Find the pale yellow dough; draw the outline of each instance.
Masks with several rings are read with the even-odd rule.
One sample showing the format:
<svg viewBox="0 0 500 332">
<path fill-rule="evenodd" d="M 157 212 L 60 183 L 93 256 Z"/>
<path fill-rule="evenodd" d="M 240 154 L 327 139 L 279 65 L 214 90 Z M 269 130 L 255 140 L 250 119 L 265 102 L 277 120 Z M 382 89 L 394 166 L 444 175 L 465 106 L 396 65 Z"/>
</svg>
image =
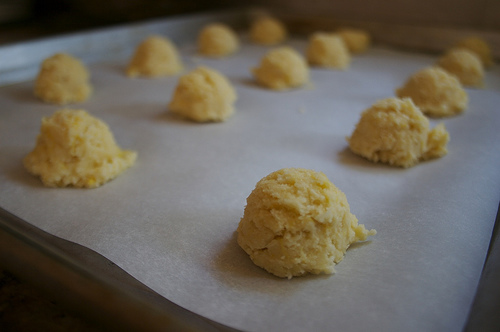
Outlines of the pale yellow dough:
<svg viewBox="0 0 500 332">
<path fill-rule="evenodd" d="M 258 83 L 268 88 L 276 90 L 283 90 L 301 86 L 308 82 L 309 78 L 309 69 L 307 63 L 301 54 L 289 47 L 283 46 L 274 49 L 268 52 L 261 60 L 259 67 L 252 69 L 252 72 Z"/>
<path fill-rule="evenodd" d="M 360 29 L 348 28 L 343 28 L 338 31 L 339 36 L 342 38 L 351 54 L 356 54 L 363 53 L 367 51 L 371 44 L 371 38 L 368 32 L 364 30 Z"/>
<path fill-rule="evenodd" d="M 72 103 L 82 102 L 88 99 L 92 91 L 92 87 L 89 81 L 90 77 L 89 73 L 85 66 L 80 60 L 73 56 L 65 53 L 57 53 L 43 61 L 39 72 L 36 78 L 35 83 L 34 94 L 39 98 L 45 102 L 61 105 Z"/>
<path fill-rule="evenodd" d="M 465 86 L 478 87 L 483 86 L 484 75 L 484 71 L 482 63 L 480 59 L 476 54 L 469 50 L 464 48 L 455 48 L 450 50 L 445 54 L 439 58 L 437 65 L 458 78 L 461 84 Z"/>
<path fill-rule="evenodd" d="M 234 112 L 234 104 L 237 99 L 237 95 L 229 80 L 222 73 L 207 67 L 201 66 L 185 75 L 181 76 L 168 108 L 173 112 L 195 121 L 199 122 L 218 121 L 223 121 L 230 117 Z"/>
<path fill-rule="evenodd" d="M 393 98 L 377 101 L 372 107 L 364 111 L 350 138 L 347 139 L 351 151 L 373 162 L 380 162 L 406 168 L 413 166 L 420 161 L 441 157 L 447 154 L 447 144 L 449 140 L 449 135 L 442 123 L 430 130 L 429 121 L 409 97 L 403 99 Z"/>
<path fill-rule="evenodd" d="M 324 173 L 306 169 L 286 168 L 272 173 L 260 180 L 248 198 L 244 213 L 237 230 L 237 242 L 256 265 L 279 277 L 290 278 L 307 274 L 334 274 L 334 266 L 342 260 L 347 249 L 352 243 L 366 240 L 368 236 L 376 234 L 376 230 L 367 230 L 351 212 L 345 194 L 332 184 Z"/>
<path fill-rule="evenodd" d="M 452 116 L 463 112 L 468 104 L 468 98 L 467 94 L 456 77 L 438 66 L 425 68 L 413 74 L 402 87 L 396 90 L 396 95 L 401 98 L 407 97 L 412 99 L 415 104 L 427 115 L 437 117 Z"/>
<path fill-rule="evenodd" d="M 56 112 L 50 117 L 42 119 L 41 129 L 37 139 L 35 148 L 24 158 L 24 166 L 31 173 L 40 177 L 45 186 L 54 187 L 64 187 L 68 186 L 88 188 L 98 187 L 114 178 L 126 169 L 133 165 L 137 157 L 136 152 L 120 149 L 115 142 L 113 135 L 105 123 L 82 110 L 63 109 Z"/>
<path fill-rule="evenodd" d="M 338 35 L 319 32 L 314 34 L 310 38 L 306 53 L 306 57 L 309 63 L 309 64 L 334 69 L 348 69 L 351 59 L 349 52 L 342 38 Z"/>
<path fill-rule="evenodd" d="M 223 57 L 235 53 L 239 48 L 239 40 L 237 35 L 230 26 L 220 23 L 212 23 L 202 29 L 198 37 L 198 49 L 200 54 L 211 57 Z"/>
<path fill-rule="evenodd" d="M 267 16 L 265 16 L 257 19 L 253 22 L 250 28 L 250 39 L 255 43 L 263 45 L 275 45 L 280 43 L 287 39 L 288 34 L 287 30 L 285 26 L 282 22 L 275 18 Z"/>
<path fill-rule="evenodd" d="M 461 48 L 465 48 L 477 54 L 481 60 L 483 64 L 484 68 L 490 68 L 494 63 L 493 56 L 489 44 L 484 40 L 478 37 L 469 37 L 459 41 L 455 46 Z"/>
<path fill-rule="evenodd" d="M 142 76 L 151 78 L 165 76 L 173 75 L 179 72 L 184 68 L 176 46 L 168 39 L 164 37 L 156 35 L 153 35 L 141 42 L 137 48 L 127 68 L 127 76 L 132 77 Z"/>
</svg>

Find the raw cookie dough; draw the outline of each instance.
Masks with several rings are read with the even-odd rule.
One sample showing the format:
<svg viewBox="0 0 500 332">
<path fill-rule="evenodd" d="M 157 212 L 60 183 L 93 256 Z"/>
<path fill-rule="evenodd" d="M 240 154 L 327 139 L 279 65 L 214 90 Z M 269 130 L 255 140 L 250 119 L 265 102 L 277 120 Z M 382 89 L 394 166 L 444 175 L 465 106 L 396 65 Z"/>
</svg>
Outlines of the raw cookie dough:
<svg viewBox="0 0 500 332">
<path fill-rule="evenodd" d="M 295 50 L 287 46 L 283 46 L 269 51 L 261 60 L 260 66 L 251 70 L 258 83 L 268 88 L 276 90 L 283 90 L 300 86 L 308 82 L 309 76 L 309 71 L 308 66 L 304 58 Z"/>
<path fill-rule="evenodd" d="M 345 43 L 348 49 L 351 54 L 357 54 L 365 52 L 369 47 L 371 43 L 371 38 L 369 34 L 365 31 L 360 29 L 348 28 L 343 28 L 338 31 L 338 33 Z"/>
<path fill-rule="evenodd" d="M 348 50 L 342 38 L 338 35 L 319 32 L 313 34 L 310 38 L 306 53 L 306 57 L 309 63 L 309 64 L 334 69 L 347 69 L 349 66 L 351 58 Z"/>
<path fill-rule="evenodd" d="M 37 138 L 35 148 L 24 159 L 24 166 L 32 174 L 40 177 L 45 186 L 54 187 L 64 187 L 69 186 L 89 188 L 97 187 L 109 181 L 134 164 L 137 156 L 136 152 L 120 149 L 117 145 L 111 132 L 105 123 L 82 110 L 63 109 L 56 112 L 50 117 L 42 119 L 41 131 Z"/>
<path fill-rule="evenodd" d="M 58 53 L 42 61 L 40 70 L 36 79 L 34 91 L 35 95 L 45 102 L 62 105 L 77 102 L 83 102 L 91 95 L 92 88 L 89 82 L 89 74 L 83 63 L 78 59 L 66 53 Z"/>
<path fill-rule="evenodd" d="M 168 106 L 170 110 L 192 120 L 200 122 L 217 121 L 223 121 L 230 117 L 234 112 L 234 107 L 233 105 L 237 98 L 236 92 L 227 78 L 216 70 L 201 66 L 180 78 L 172 99 Z"/>
<path fill-rule="evenodd" d="M 483 86 L 484 75 L 484 71 L 482 63 L 480 59 L 476 54 L 469 50 L 464 48 L 455 48 L 450 50 L 438 59 L 437 65 L 458 78 L 461 84 L 465 86 L 478 87 Z"/>
<path fill-rule="evenodd" d="M 412 101 L 408 98 L 401 99 L 390 98 L 376 102 L 373 106 L 362 113 L 361 118 L 350 138 L 347 139 L 351 151 L 374 162 L 380 162 L 407 168 L 413 166 L 420 161 L 443 156 L 447 154 L 447 144 L 449 140 L 449 135 L 443 124 L 436 125 L 435 129 L 429 130 L 429 121 Z"/>
<path fill-rule="evenodd" d="M 239 40 L 237 34 L 227 25 L 219 23 L 213 23 L 203 28 L 198 37 L 198 49 L 200 54 L 211 57 L 221 57 L 229 55 L 235 52 L 239 49 Z"/>
<path fill-rule="evenodd" d="M 275 18 L 267 16 L 265 16 L 257 19 L 253 22 L 250 28 L 250 39 L 255 43 L 263 45 L 274 45 L 278 44 L 282 42 L 286 39 L 288 34 L 286 28 L 283 23 Z"/>
<path fill-rule="evenodd" d="M 183 67 L 181 60 L 176 47 L 171 41 L 164 37 L 156 35 L 153 35 L 144 40 L 137 48 L 129 64 L 126 72 L 129 77 L 143 76 L 152 78 L 157 77 L 173 75 L 181 71 Z"/>
<path fill-rule="evenodd" d="M 480 58 L 483 64 L 484 68 L 490 68 L 494 63 L 492 53 L 489 44 L 484 40 L 480 38 L 476 37 L 468 37 L 458 42 L 455 46 L 461 48 L 465 48 L 477 54 Z"/>
<path fill-rule="evenodd" d="M 401 98 L 408 97 L 427 115 L 437 117 L 452 116 L 463 112 L 468 103 L 468 97 L 466 92 L 462 87 L 458 79 L 454 76 L 443 69 L 438 67 L 427 67 L 413 74 L 402 87 L 396 90 L 396 95 Z"/>
<path fill-rule="evenodd" d="M 333 185 L 323 173 L 305 169 L 286 168 L 274 172 L 260 180 L 248 198 L 244 213 L 237 230 L 237 242 L 256 265 L 279 277 L 290 278 L 310 273 L 315 274 L 334 274 L 334 265 L 342 260 L 347 249 L 352 243 L 366 240 L 368 236 L 376 234 L 375 230 L 367 230 L 351 212 L 345 194 Z"/>
</svg>

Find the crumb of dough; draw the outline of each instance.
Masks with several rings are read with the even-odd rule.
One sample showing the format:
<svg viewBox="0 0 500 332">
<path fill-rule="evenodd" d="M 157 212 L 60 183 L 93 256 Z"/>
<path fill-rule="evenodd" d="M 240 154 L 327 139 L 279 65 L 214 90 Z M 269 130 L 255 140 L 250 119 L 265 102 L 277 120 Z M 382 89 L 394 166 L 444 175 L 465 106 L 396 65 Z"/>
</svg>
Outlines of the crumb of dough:
<svg viewBox="0 0 500 332">
<path fill-rule="evenodd" d="M 237 99 L 237 95 L 229 80 L 221 73 L 213 69 L 203 66 L 201 66 L 180 78 L 178 83 L 169 106 L 170 111 L 181 115 L 197 122 L 224 121 L 234 113 L 234 103 Z"/>
<path fill-rule="evenodd" d="M 90 76 L 85 66 L 80 60 L 73 56 L 65 53 L 57 53 L 43 61 L 35 82 L 34 92 L 36 96 L 45 102 L 61 105 L 78 102 L 82 102 L 88 99 L 92 92 L 92 87 L 89 82 Z"/>
<path fill-rule="evenodd" d="M 443 69 L 438 67 L 427 67 L 413 74 L 402 87 L 396 90 L 396 95 L 401 98 L 408 97 L 420 108 L 423 113 L 430 116 L 439 117 L 452 116 L 463 112 L 467 106 L 468 102 L 468 98 L 467 94 L 456 77 Z"/>
<path fill-rule="evenodd" d="M 371 44 L 371 38 L 368 32 L 361 29 L 347 28 L 342 28 L 337 32 L 345 43 L 348 49 L 351 54 L 358 54 L 363 53 L 367 51 Z"/>
<path fill-rule="evenodd" d="M 455 48 L 450 50 L 438 59 L 437 65 L 458 78 L 461 84 L 465 86 L 478 87 L 483 86 L 484 75 L 484 71 L 482 63 L 478 56 L 474 53 L 464 48 Z"/>
<path fill-rule="evenodd" d="M 353 243 L 366 240 L 368 236 L 375 235 L 376 231 L 366 229 L 351 212 L 345 194 L 341 191 L 328 179 L 324 173 L 306 169 L 294 168 L 286 168 L 274 172 L 260 180 L 248 198 L 244 213 L 237 229 L 237 242 L 256 265 L 279 277 L 290 279 L 295 276 L 301 276 L 308 273 L 315 274 L 334 274 L 334 266 L 342 260 L 348 247 Z"/>
<path fill-rule="evenodd" d="M 152 78 L 157 77 L 174 75 L 183 69 L 183 65 L 176 47 L 169 39 L 158 35 L 154 35 L 147 38 L 139 44 L 127 68 L 126 72 L 127 76 L 132 77 L 142 76 Z"/>
<path fill-rule="evenodd" d="M 309 71 L 307 63 L 301 54 L 289 47 L 283 46 L 274 49 L 268 52 L 261 60 L 259 67 L 252 69 L 252 72 L 258 83 L 268 88 L 276 90 L 283 90 L 301 86 L 308 82 L 309 78 Z"/>
<path fill-rule="evenodd" d="M 275 45 L 280 43 L 287 39 L 288 33 L 286 28 L 284 24 L 276 18 L 265 16 L 257 19 L 253 22 L 250 28 L 250 38 L 253 42 L 257 44 L 270 46 L 271 45 Z"/>
<path fill-rule="evenodd" d="M 308 46 L 306 52 L 306 57 L 309 63 L 309 64 L 328 68 L 345 70 L 349 67 L 351 59 L 349 52 L 343 40 L 339 35 L 317 32 L 310 37 Z"/>
<path fill-rule="evenodd" d="M 198 50 L 200 54 L 211 57 L 223 57 L 235 53 L 239 48 L 239 40 L 237 34 L 227 25 L 220 23 L 213 23 L 204 27 L 199 34 L 197 44 L 198 42 Z"/>
<path fill-rule="evenodd" d="M 63 187 L 70 186 L 84 188 L 93 188 L 98 187 L 116 177 L 126 169 L 133 165 L 137 157 L 137 152 L 122 150 L 118 147 L 108 126 L 100 120 L 90 115 L 84 110 L 77 110 L 63 109 L 55 112 L 51 117 L 42 119 L 41 129 L 37 139 L 35 148 L 24 158 L 24 166 L 32 174 L 40 177 L 44 185 L 50 187 Z"/>
<path fill-rule="evenodd" d="M 455 46 L 461 48 L 465 48 L 477 54 L 481 60 L 483 64 L 484 68 L 489 68 L 493 66 L 494 62 L 490 46 L 486 41 L 480 38 L 476 37 L 469 37 L 459 41 Z"/>
<path fill-rule="evenodd" d="M 388 98 L 377 102 L 371 107 L 364 111 L 350 138 L 347 139 L 351 151 L 371 161 L 384 163 L 405 168 L 412 167 L 420 161 L 441 157 L 447 154 L 447 144 L 449 140 L 449 135 L 442 123 L 430 131 L 428 120 L 410 98 Z"/>
</svg>

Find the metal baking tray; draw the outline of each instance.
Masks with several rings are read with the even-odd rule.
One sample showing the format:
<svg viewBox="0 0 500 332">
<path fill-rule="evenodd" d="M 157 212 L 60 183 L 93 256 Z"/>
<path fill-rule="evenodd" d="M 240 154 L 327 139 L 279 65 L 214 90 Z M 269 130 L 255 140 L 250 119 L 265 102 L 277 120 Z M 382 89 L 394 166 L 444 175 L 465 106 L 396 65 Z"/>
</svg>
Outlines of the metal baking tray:
<svg viewBox="0 0 500 332">
<path fill-rule="evenodd" d="M 472 100 L 465 115 L 449 120 L 430 120 L 432 125 L 444 121 L 452 134 L 449 156 L 402 171 L 358 159 L 345 148 L 345 139 L 362 110 L 378 99 L 391 96 L 395 87 L 412 72 L 435 61 L 437 55 L 399 49 L 377 44 L 368 54 L 354 58 L 350 69 L 344 72 L 311 69 L 313 87 L 281 93 L 267 91 L 253 84 L 249 70 L 268 49 L 250 44 L 245 33 L 255 11 L 239 10 L 171 18 L 39 40 L 0 47 L 0 148 L 2 152 L 0 202 L 0 254 L 2 265 L 34 283 L 85 316 L 111 328 L 138 330 L 277 330 L 327 330 L 334 326 L 342 331 L 359 330 L 367 326 L 380 331 L 485 329 L 499 327 L 494 314 L 499 302 L 490 294 L 498 294 L 498 230 L 493 231 L 498 207 L 498 178 L 492 166 L 500 160 L 500 150 L 476 145 L 498 137 L 493 128 L 500 120 L 493 110 L 499 98 L 498 66 L 488 73 L 485 90 L 468 90 Z M 325 172 L 346 195 L 359 221 L 379 230 L 373 241 L 352 248 L 333 276 L 310 276 L 289 281 L 278 279 L 255 267 L 235 244 L 234 233 L 247 197 L 257 180 L 279 167 L 312 167 Z M 41 60 L 61 50 L 76 55 L 90 66 L 97 89 L 90 101 L 70 107 L 89 109 L 109 122 L 121 147 L 139 150 L 138 164 L 117 179 L 95 190 L 47 189 L 21 168 L 21 158 L 33 145 L 41 118 L 58 108 L 36 100 L 30 91 Z M 166 35 L 179 45 L 187 70 L 203 63 L 224 72 L 240 93 L 235 117 L 222 124 L 196 125 L 169 115 L 165 108 L 178 77 L 157 80 L 127 79 L 122 70 L 138 42 L 153 33 Z M 215 21 L 225 22 L 241 32 L 242 51 L 227 59 L 204 59 L 196 54 L 195 39 L 202 26 Z M 305 25 L 304 18 L 283 17 L 298 34 L 286 43 L 304 52 L 306 43 L 304 26 L 317 30 L 322 26 L 313 19 Z M 435 183 L 436 189 L 428 190 L 428 183 Z M 473 216 L 476 228 L 467 221 Z M 466 128 L 478 129 L 477 136 Z M 165 147 L 170 154 L 158 154 Z"/>
</svg>

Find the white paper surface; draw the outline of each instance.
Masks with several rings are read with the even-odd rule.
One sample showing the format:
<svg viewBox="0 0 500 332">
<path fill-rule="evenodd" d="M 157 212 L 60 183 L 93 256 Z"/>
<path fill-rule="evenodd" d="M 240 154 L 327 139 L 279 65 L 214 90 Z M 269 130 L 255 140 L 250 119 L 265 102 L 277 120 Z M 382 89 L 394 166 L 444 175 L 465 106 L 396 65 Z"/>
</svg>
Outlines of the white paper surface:
<svg viewBox="0 0 500 332">
<path fill-rule="evenodd" d="M 61 107 L 42 103 L 33 96 L 33 81 L 0 88 L 0 204 L 4 208 L 45 231 L 95 250 L 168 299 L 194 312 L 227 325 L 247 331 L 460 331 L 465 323 L 484 261 L 500 197 L 500 113 L 500 71 L 498 66 L 487 72 L 485 89 L 467 89 L 471 103 L 464 114 L 430 123 L 444 122 L 451 136 L 448 156 L 405 169 L 370 163 L 348 151 L 345 137 L 350 135 L 362 111 L 380 99 L 394 96 L 394 91 L 414 72 L 435 62 L 437 57 L 376 48 L 354 58 L 348 71 L 310 69 L 313 87 L 283 92 L 266 91 L 253 82 L 249 69 L 256 65 L 269 48 L 244 43 L 238 55 L 220 60 L 208 60 L 196 56 L 193 40 L 179 44 L 187 69 L 203 64 L 219 70 L 229 78 L 239 95 L 234 116 L 224 123 L 193 123 L 169 114 L 166 108 L 179 76 L 154 80 L 125 78 L 124 69 L 128 59 L 123 57 L 89 65 L 95 92 L 90 101 L 71 107 L 84 109 L 108 123 L 120 147 L 138 151 L 138 160 L 135 166 L 111 182 L 97 189 L 47 188 L 23 169 L 22 159 L 34 146 L 42 119 Z M 236 243 L 235 232 L 248 196 L 259 179 L 283 167 L 302 167 L 324 172 L 335 185 L 345 192 L 352 211 L 367 228 L 375 228 L 378 232 L 369 242 L 351 247 L 333 275 L 309 276 L 289 280 L 276 278 L 254 265 Z M 302 39 L 287 43 L 303 53 L 307 44 Z"/>
</svg>

